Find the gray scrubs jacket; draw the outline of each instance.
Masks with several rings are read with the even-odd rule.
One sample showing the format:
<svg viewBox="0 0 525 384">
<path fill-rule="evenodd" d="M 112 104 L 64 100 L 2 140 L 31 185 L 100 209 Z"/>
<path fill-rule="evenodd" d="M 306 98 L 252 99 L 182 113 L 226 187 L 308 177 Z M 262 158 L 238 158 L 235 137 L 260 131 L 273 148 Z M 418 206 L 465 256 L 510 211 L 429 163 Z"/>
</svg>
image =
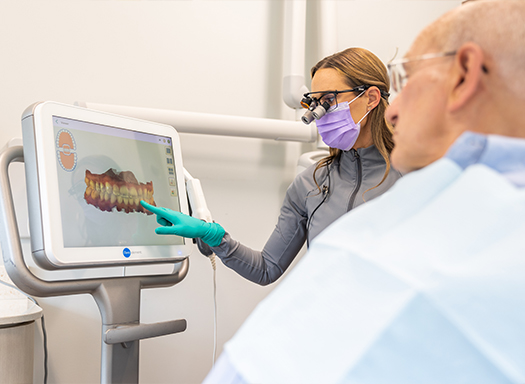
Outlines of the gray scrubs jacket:
<svg viewBox="0 0 525 384">
<path fill-rule="evenodd" d="M 369 189 L 377 185 L 383 177 L 386 167 L 385 161 L 375 146 L 343 151 L 340 157 L 327 167 L 323 167 L 317 171 L 316 176 L 321 193 L 314 182 L 313 174 L 316 164 L 311 166 L 297 176 L 288 189 L 276 227 L 264 247 L 262 251 L 255 251 L 233 239 L 227 232 L 220 245 L 211 248 L 224 264 L 246 278 L 261 285 L 267 285 L 277 280 L 285 271 L 299 252 L 305 241 L 309 243 L 330 224 L 347 212 L 363 203 L 365 199 L 369 201 L 387 191 L 401 175 L 398 171 L 391 168 L 388 176 L 380 186 L 364 193 Z"/>
</svg>

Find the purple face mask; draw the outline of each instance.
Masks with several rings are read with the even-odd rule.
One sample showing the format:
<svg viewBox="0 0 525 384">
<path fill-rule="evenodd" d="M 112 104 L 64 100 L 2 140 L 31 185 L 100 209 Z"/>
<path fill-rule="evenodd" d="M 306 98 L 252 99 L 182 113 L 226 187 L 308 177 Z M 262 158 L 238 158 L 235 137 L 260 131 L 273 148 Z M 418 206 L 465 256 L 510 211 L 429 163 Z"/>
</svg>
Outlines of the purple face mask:
<svg viewBox="0 0 525 384">
<path fill-rule="evenodd" d="M 349 104 L 362 95 L 361 94 L 349 102 L 345 102 L 337 104 L 332 111 L 329 110 L 327 114 L 318 120 L 316 122 L 319 134 L 327 145 L 333 148 L 337 148 L 345 151 L 351 149 L 354 145 L 360 133 L 360 122 L 369 114 L 371 110 L 368 111 L 358 123 L 355 123 L 350 113 Z"/>
</svg>

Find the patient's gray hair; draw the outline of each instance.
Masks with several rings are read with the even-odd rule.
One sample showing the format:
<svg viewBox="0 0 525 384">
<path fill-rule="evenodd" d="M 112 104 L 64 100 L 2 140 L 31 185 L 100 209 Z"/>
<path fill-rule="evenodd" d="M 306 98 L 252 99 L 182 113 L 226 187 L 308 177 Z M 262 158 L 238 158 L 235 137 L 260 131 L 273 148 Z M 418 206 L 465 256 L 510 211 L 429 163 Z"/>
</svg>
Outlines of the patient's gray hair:
<svg viewBox="0 0 525 384">
<path fill-rule="evenodd" d="M 516 95 L 524 95 L 525 85 L 525 0 L 481 0 L 467 2 L 458 8 L 449 12 L 425 29 L 418 37 L 418 41 L 426 47 L 445 52 L 457 50 L 465 42 L 473 42 L 479 45 L 493 64 L 492 71 L 501 77 L 507 89 Z"/>
</svg>

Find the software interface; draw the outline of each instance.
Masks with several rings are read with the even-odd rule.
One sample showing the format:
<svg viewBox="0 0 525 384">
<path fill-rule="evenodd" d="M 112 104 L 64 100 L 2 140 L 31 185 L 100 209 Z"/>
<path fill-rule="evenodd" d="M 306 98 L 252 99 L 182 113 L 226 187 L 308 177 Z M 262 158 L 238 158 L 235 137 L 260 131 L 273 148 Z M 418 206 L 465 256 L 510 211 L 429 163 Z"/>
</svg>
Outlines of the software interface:
<svg viewBox="0 0 525 384">
<path fill-rule="evenodd" d="M 151 204 L 176 210 L 180 208 L 171 138 L 65 118 L 53 115 L 53 121 L 59 190 L 60 213 L 65 247 L 176 245 L 183 244 L 183 239 L 176 236 L 160 236 L 155 234 L 154 230 L 157 226 L 156 217 L 141 206 L 138 201 L 143 200 Z"/>
</svg>

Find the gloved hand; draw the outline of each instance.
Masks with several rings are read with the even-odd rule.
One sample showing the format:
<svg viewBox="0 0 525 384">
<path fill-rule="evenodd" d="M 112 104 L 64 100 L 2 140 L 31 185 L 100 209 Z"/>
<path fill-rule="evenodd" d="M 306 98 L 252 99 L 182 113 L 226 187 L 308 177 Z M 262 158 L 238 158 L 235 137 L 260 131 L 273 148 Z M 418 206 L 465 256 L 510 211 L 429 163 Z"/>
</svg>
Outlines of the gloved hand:
<svg viewBox="0 0 525 384">
<path fill-rule="evenodd" d="M 207 244 L 213 247 L 220 244 L 226 231 L 218 223 L 208 223 L 204 221 L 167 208 L 152 206 L 141 199 L 140 203 L 143 207 L 157 215 L 157 222 L 163 226 L 155 229 L 155 232 L 160 235 L 171 234 L 189 238 L 199 238 Z"/>
</svg>

